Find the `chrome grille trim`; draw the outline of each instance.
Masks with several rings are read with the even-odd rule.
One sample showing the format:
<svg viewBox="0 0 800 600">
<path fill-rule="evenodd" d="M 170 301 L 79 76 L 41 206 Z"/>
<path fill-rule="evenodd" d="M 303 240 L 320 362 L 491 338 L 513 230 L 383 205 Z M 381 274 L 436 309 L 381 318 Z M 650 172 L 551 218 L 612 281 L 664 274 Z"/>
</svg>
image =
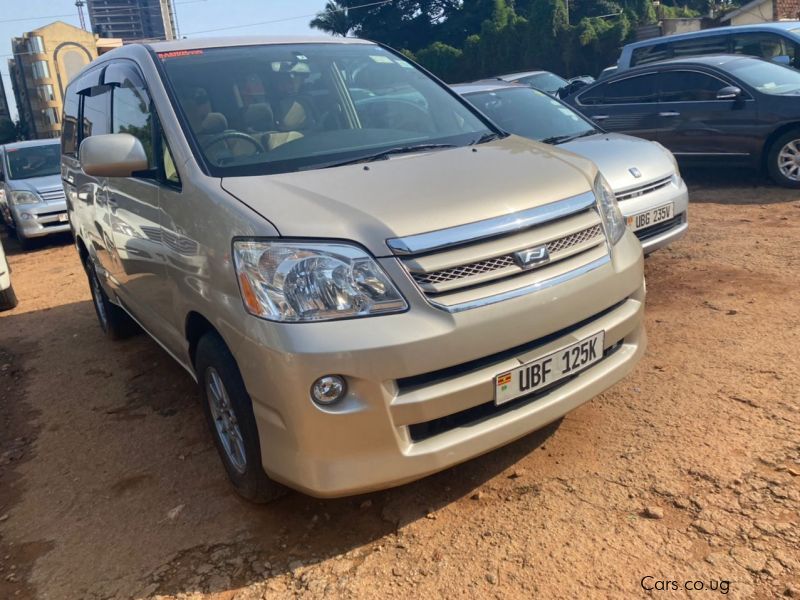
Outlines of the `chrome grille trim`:
<svg viewBox="0 0 800 600">
<path fill-rule="evenodd" d="M 616 198 L 618 202 L 640 197 L 663 188 L 670 184 L 672 180 L 672 176 L 670 176 L 661 179 L 616 193 Z"/>
<path fill-rule="evenodd" d="M 39 195 L 46 201 L 65 200 L 65 193 L 63 189 L 53 189 L 55 190 L 39 191 Z"/>
<path fill-rule="evenodd" d="M 399 238 L 391 238 L 386 240 L 387 245 L 395 255 L 405 255 L 426 253 L 511 233 L 565 217 L 582 211 L 596 204 L 594 192 L 590 191 L 561 201 L 554 202 L 530 209 L 493 218 L 445 229 Z"/>
<path fill-rule="evenodd" d="M 495 271 L 499 271 L 513 267 L 517 267 L 511 274 L 525 271 L 517 266 L 513 254 L 508 254 L 484 260 L 428 273 L 411 272 L 412 276 L 419 285 L 433 285 L 456 280 L 463 279 Z M 595 239 L 600 243 L 603 239 L 603 231 L 600 223 L 585 229 L 545 243 L 549 253 L 556 261 L 560 257 L 557 255 L 573 247 Z"/>
<path fill-rule="evenodd" d="M 602 267 L 610 263 L 612 258 L 607 254 L 595 260 L 568 272 L 519 288 L 498 294 L 454 305 L 444 305 L 429 298 L 428 300 L 433 306 L 451 313 L 456 313 L 480 307 L 487 306 L 529 294 L 538 291 L 559 285 Z"/>
</svg>

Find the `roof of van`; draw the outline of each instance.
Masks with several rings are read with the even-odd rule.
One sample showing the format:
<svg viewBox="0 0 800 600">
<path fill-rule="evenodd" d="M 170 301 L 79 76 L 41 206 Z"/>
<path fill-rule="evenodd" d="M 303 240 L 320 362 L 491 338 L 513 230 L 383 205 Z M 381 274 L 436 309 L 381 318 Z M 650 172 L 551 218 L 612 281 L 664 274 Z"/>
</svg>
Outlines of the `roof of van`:
<svg viewBox="0 0 800 600">
<path fill-rule="evenodd" d="M 168 41 L 150 42 L 146 44 L 157 53 L 223 47 L 230 47 L 251 45 L 331 43 L 340 44 L 375 44 L 371 42 L 356 38 L 349 38 L 315 35 L 308 36 L 244 36 L 214 37 L 183 39 Z"/>
<path fill-rule="evenodd" d="M 60 138 L 46 138 L 44 139 L 40 139 L 7 143 L 0 147 L 4 149 L 15 149 L 29 147 L 60 144 Z"/>
<path fill-rule="evenodd" d="M 722 35 L 729 33 L 744 32 L 755 32 L 775 30 L 789 31 L 793 32 L 797 30 L 798 37 L 800 37 L 800 21 L 782 21 L 748 25 L 730 26 L 713 28 L 692 32 L 662 36 L 628 44 L 623 48 L 632 48 L 632 49 L 654 45 L 665 42 L 670 42 L 677 41 L 699 37 Z"/>
</svg>

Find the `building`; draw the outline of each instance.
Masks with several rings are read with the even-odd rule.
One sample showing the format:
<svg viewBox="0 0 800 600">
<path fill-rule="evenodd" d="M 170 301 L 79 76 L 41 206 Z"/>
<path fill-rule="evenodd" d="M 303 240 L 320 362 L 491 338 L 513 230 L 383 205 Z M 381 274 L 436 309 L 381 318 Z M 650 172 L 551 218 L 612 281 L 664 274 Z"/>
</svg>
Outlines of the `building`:
<svg viewBox="0 0 800 600">
<path fill-rule="evenodd" d="M 70 80 L 86 65 L 100 54 L 114 46 L 121 46 L 123 41 L 103 39 L 99 49 L 96 35 L 74 26 L 58 21 L 12 39 L 13 57 L 8 63 L 21 126 L 27 139 L 60 137 L 64 91 Z"/>
<path fill-rule="evenodd" d="M 171 40 L 177 37 L 177 28 L 173 0 L 87 0 L 87 5 L 93 32 L 102 37 L 120 38 L 125 42 L 145 39 L 160 40 Z"/>
<path fill-rule="evenodd" d="M 0 121 L 11 120 L 11 118 L 3 79 L 0 76 Z"/>
<path fill-rule="evenodd" d="M 775 21 L 794 20 L 800 19 L 800 0 L 755 0 L 746 3 L 738 9 L 721 16 L 720 25 L 749 25 Z"/>
</svg>

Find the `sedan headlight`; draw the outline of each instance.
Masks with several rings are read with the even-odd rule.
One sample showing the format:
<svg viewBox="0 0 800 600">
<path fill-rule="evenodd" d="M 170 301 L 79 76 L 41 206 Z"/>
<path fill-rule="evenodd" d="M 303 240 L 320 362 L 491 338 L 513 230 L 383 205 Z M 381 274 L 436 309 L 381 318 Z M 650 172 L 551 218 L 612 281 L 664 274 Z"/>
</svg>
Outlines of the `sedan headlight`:
<svg viewBox="0 0 800 600">
<path fill-rule="evenodd" d="M 233 246 L 236 271 L 245 308 L 253 315 L 270 320 L 289 322 L 318 321 L 401 312 L 408 308 L 405 300 L 375 260 L 357 246 L 341 243 L 316 243 L 239 240 Z"/>
<path fill-rule="evenodd" d="M 598 173 L 594 183 L 594 193 L 596 197 L 597 207 L 603 222 L 606 234 L 609 244 L 613 246 L 621 239 L 625 232 L 626 228 L 625 221 L 619 209 L 615 194 L 606 180 L 601 173 Z"/>
<path fill-rule="evenodd" d="M 11 205 L 24 205 L 38 203 L 42 201 L 38 195 L 32 192 L 26 191 L 11 191 L 9 195 Z"/>
</svg>

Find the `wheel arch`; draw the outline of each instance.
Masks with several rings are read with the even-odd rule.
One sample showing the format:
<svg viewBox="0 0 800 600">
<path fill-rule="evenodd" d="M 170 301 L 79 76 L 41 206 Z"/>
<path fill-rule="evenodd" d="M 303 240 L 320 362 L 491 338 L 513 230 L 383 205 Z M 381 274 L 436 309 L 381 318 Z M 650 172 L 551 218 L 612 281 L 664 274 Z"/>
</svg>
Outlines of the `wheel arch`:
<svg viewBox="0 0 800 600">
<path fill-rule="evenodd" d="M 186 315 L 184 332 L 188 344 L 188 354 L 191 366 L 195 368 L 197 346 L 201 338 L 206 334 L 212 332 L 219 336 L 224 341 L 225 341 L 218 329 L 204 316 L 200 312 L 192 310 Z"/>
</svg>

